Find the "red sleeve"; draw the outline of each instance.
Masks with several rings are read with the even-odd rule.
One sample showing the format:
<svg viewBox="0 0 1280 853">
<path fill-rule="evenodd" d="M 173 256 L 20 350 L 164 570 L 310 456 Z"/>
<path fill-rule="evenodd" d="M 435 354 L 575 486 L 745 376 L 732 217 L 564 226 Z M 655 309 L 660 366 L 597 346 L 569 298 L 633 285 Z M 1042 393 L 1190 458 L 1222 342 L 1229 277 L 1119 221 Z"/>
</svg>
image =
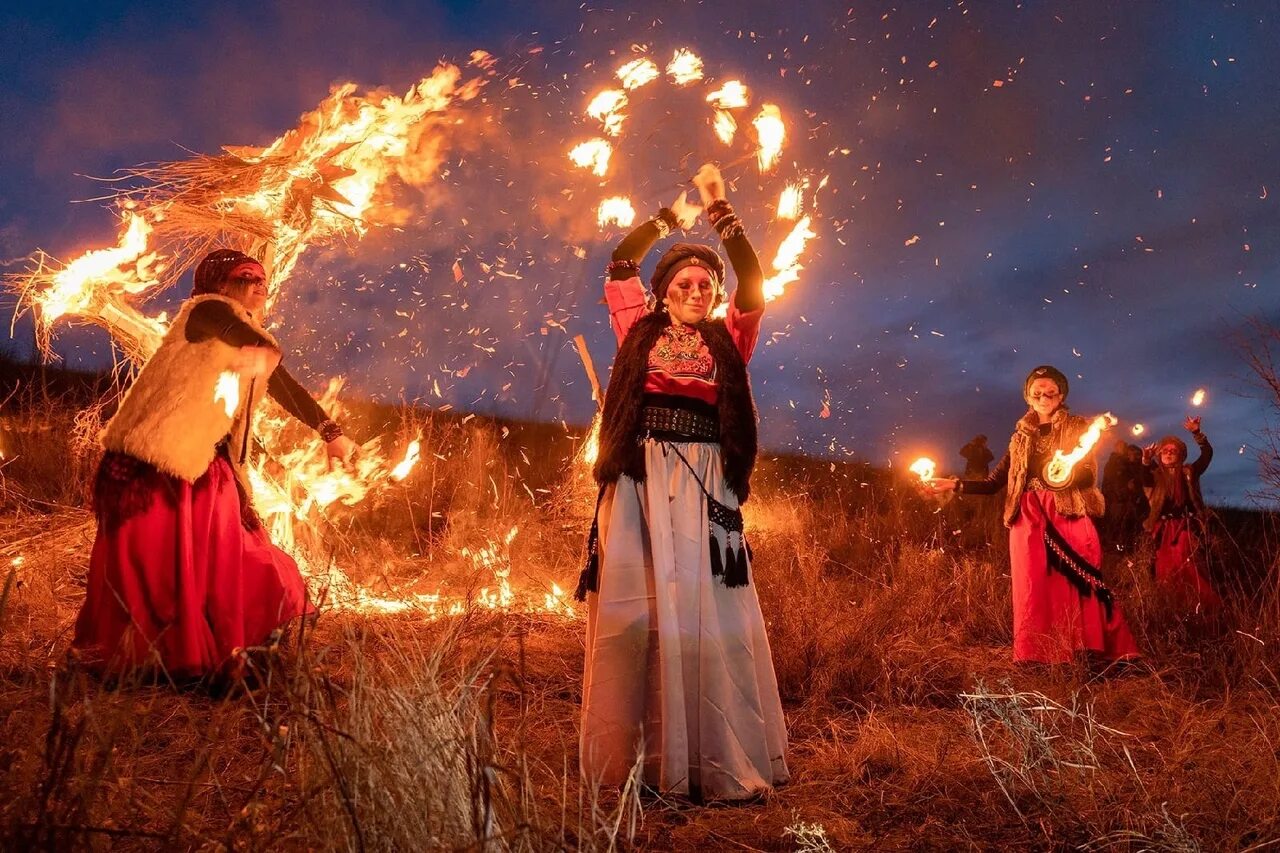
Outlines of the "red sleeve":
<svg viewBox="0 0 1280 853">
<path fill-rule="evenodd" d="M 623 341 L 630 329 L 647 311 L 646 296 L 644 287 L 639 277 L 635 276 L 624 280 L 605 282 L 605 296 L 609 311 L 613 329 L 619 343 Z"/>
<path fill-rule="evenodd" d="M 734 343 L 745 362 L 749 362 L 755 348 L 764 311 L 763 306 L 749 312 L 743 312 L 738 309 L 735 300 L 730 297 L 726 316 L 724 321 Z"/>
</svg>

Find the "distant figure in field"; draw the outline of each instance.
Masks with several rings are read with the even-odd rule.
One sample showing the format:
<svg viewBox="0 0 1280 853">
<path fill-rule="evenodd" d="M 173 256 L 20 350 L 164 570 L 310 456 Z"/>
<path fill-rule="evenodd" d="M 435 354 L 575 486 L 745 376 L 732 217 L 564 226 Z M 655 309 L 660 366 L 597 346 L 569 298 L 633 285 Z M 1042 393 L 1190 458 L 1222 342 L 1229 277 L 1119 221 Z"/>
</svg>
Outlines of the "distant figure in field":
<svg viewBox="0 0 1280 853">
<path fill-rule="evenodd" d="M 751 799 L 788 780 L 785 722 L 741 514 L 757 452 L 756 419 L 747 366 L 757 339 L 764 306 L 762 269 L 741 223 L 727 199 L 719 170 L 708 164 L 696 177 L 708 215 L 734 268 L 737 290 L 726 295 L 724 263 L 714 247 L 678 242 L 661 257 L 650 280 L 654 302 L 649 301 L 639 275 L 640 262 L 656 242 L 676 227 L 691 228 L 702 209 L 680 197 L 630 233 L 614 251 L 604 288 L 612 325 L 619 343 L 603 409 L 595 476 L 600 492 L 578 593 L 588 604 L 580 757 L 583 777 L 591 784 L 623 785 L 638 761 L 644 786 L 698 801 Z M 713 319 L 711 313 L 728 298 L 727 315 Z"/>
<path fill-rule="evenodd" d="M 990 465 L 994 460 L 994 456 L 987 443 L 987 435 L 979 434 L 961 448 L 960 454 L 966 461 L 964 475 L 965 479 L 980 479 L 988 476 Z"/>
<path fill-rule="evenodd" d="M 101 436 L 105 452 L 96 476 L 93 497 L 98 527 L 89 566 L 86 597 L 76 620 L 73 644 L 89 665 L 115 676 L 140 667 L 183 680 L 236 674 L 235 650 L 264 644 L 275 629 L 310 611 L 305 584 L 293 559 L 270 542 L 250 504 L 243 468 L 251 439 L 252 412 L 264 391 L 324 438 L 330 459 L 346 459 L 356 446 L 280 364 L 280 347 L 262 325 L 268 293 L 265 270 L 255 258 L 225 248 L 208 254 L 196 268 L 192 296 L 180 308 L 157 350 L 135 379 Z"/>
<path fill-rule="evenodd" d="M 1132 547 L 1144 515 L 1146 502 L 1142 486 L 1141 448 L 1117 439 L 1104 467 L 1101 486 L 1105 501 L 1104 533 L 1107 540 L 1119 550 L 1124 551 Z"/>
<path fill-rule="evenodd" d="M 1150 509 L 1144 527 L 1151 534 L 1155 548 L 1153 569 L 1158 584 L 1170 592 L 1184 606 L 1197 613 L 1212 613 L 1220 608 L 1221 600 L 1207 579 L 1204 539 L 1205 508 L 1199 481 L 1212 460 L 1213 450 L 1202 430 L 1199 417 L 1188 417 L 1183 423 L 1200 449 L 1195 463 L 1187 464 L 1188 450 L 1185 442 L 1175 436 L 1166 436 L 1144 451 L 1144 483 L 1150 490 Z"/>
<path fill-rule="evenodd" d="M 993 472 L 984 479 L 935 478 L 928 483 L 937 492 L 955 491 L 963 495 L 1005 493 L 1004 521 L 1010 532 L 1014 660 L 1054 664 L 1069 662 L 1081 653 L 1093 653 L 1108 661 L 1136 658 L 1139 653 L 1120 608 L 1100 571 L 1101 545 L 1091 517 L 1103 514 L 1103 498 L 1096 486 L 1096 462 L 1090 453 L 1073 468 L 1071 481 L 1055 491 L 1044 482 L 1042 471 L 1057 449 L 1069 453 L 1089 427 L 1089 420 L 1069 413 L 1065 403 L 1069 388 L 1067 376 L 1048 365 L 1035 368 L 1024 381 L 1024 399 L 1030 409 L 1017 423 L 1006 452 Z"/>
</svg>

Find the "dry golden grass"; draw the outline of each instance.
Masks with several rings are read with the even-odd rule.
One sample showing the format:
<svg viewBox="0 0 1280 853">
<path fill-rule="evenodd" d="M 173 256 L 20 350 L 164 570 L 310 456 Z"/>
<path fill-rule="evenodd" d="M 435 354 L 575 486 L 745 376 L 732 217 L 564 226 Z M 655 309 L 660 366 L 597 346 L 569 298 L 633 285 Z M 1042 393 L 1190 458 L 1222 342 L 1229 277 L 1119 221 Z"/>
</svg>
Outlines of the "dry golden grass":
<svg viewBox="0 0 1280 853">
<path fill-rule="evenodd" d="M 1228 593 L 1229 611 L 1221 625 L 1200 624 L 1171 611 L 1148 578 L 1146 555 L 1109 555 L 1106 568 L 1148 658 L 1130 671 L 1101 677 L 1086 667 L 1018 668 L 1010 659 L 1008 563 L 994 500 L 935 506 L 874 469 L 793 459 L 763 460 L 747 516 L 774 658 L 790 726 L 792 782 L 758 805 L 705 808 L 586 789 L 577 780 L 576 727 L 582 660 L 582 622 L 561 617 L 478 611 L 430 622 L 420 616 L 328 611 L 281 647 L 253 654 L 257 685 L 225 692 L 138 684 L 110 691 L 80 672 L 66 654 L 94 530 L 82 498 L 92 458 L 76 461 L 61 429 L 25 433 L 23 454 L 3 467 L 0 568 L 11 576 L 0 613 L 0 834 L 5 847 L 133 849 L 637 849 L 676 850 L 1019 849 L 1178 850 L 1263 849 L 1280 841 L 1280 609 L 1270 525 L 1260 516 L 1224 512 L 1215 528 L 1215 573 Z M 421 420 L 432 455 L 384 505 L 334 512 L 324 545 L 355 581 L 383 594 L 436 591 L 467 597 L 494 578 L 479 576 L 461 551 L 520 527 L 509 560 L 517 589 L 572 588 L 594 491 L 564 463 L 575 444 L 563 429 L 366 409 L 356 430 L 389 430 L 407 415 Z M 55 405 L 37 417 L 73 419 Z"/>
</svg>

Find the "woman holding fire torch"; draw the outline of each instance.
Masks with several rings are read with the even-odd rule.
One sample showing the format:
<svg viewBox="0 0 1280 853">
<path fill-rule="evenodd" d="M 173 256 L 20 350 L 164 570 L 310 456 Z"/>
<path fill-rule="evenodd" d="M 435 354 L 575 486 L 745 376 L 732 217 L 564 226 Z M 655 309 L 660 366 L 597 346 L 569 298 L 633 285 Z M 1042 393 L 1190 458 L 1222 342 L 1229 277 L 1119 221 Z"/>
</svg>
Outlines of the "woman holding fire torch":
<svg viewBox="0 0 1280 853">
<path fill-rule="evenodd" d="M 787 780 L 785 724 L 741 516 L 757 451 L 756 416 L 746 365 L 754 349 L 764 305 L 762 269 L 740 221 L 727 199 L 719 169 L 706 164 L 695 178 L 708 214 L 731 262 L 738 283 L 722 320 L 709 317 L 725 298 L 724 263 L 713 247 L 678 242 L 661 258 L 650 280 L 654 301 L 649 302 L 639 276 L 640 261 L 657 241 L 676 227 L 691 228 L 702 209 L 680 197 L 626 237 L 613 253 L 604 290 L 619 345 L 603 410 L 595 477 L 601 488 L 577 597 L 589 601 L 581 740 L 581 766 L 585 778 L 597 784 L 622 785 L 638 763 L 647 788 L 689 797 L 694 802 L 750 799 Z"/>
<path fill-rule="evenodd" d="M 265 270 L 255 258 L 225 248 L 208 254 L 196 268 L 192 297 L 183 304 L 157 350 L 138 375 L 101 436 L 105 452 L 95 480 L 94 504 L 98 527 L 89 568 L 86 599 L 77 618 L 73 644 L 90 664 L 112 675 L 154 666 L 175 679 L 199 678 L 234 671 L 236 650 L 264 643 L 276 628 L 309 611 L 305 586 L 294 560 L 271 543 L 251 507 L 243 470 L 251 437 L 253 410 L 264 389 L 292 415 L 321 434 L 331 459 L 346 459 L 356 446 L 280 364 L 280 347 L 261 325 L 268 294 Z"/>
<path fill-rule="evenodd" d="M 1092 518 L 1103 515 L 1103 498 L 1096 486 L 1096 464 L 1090 447 L 1072 468 L 1055 461 L 1055 450 L 1070 455 L 1091 427 L 1090 420 L 1071 414 L 1065 404 L 1069 388 L 1067 377 L 1051 365 L 1034 368 L 1024 383 L 1024 398 L 1030 410 L 1018 421 L 1007 451 L 992 474 L 983 479 L 934 478 L 926 481 L 935 491 L 968 494 L 994 494 L 1005 490 L 1004 522 L 1010 531 L 1014 659 L 1051 664 L 1070 662 L 1079 652 L 1091 653 L 1111 662 L 1140 655 L 1120 608 L 1100 572 L 1101 546 Z"/>
</svg>

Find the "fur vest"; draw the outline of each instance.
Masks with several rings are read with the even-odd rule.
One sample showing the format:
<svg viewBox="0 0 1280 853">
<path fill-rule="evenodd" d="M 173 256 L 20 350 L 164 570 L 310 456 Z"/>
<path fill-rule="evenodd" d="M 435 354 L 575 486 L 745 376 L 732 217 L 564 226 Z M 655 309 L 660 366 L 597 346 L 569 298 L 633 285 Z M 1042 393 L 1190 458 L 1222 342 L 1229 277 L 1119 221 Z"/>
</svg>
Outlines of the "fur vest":
<svg viewBox="0 0 1280 853">
<path fill-rule="evenodd" d="M 613 366 L 602 413 L 598 457 L 594 470 L 595 480 L 602 485 L 613 483 L 623 474 L 640 483 L 645 480 L 644 449 L 638 440 L 643 408 L 643 391 L 648 371 L 649 353 L 671 320 L 665 312 L 651 312 L 636 322 L 622 342 Z M 722 320 L 700 322 L 696 327 L 714 359 L 718 388 L 719 443 L 726 484 L 743 504 L 749 497 L 749 483 L 757 452 L 757 416 L 745 363 Z"/>
<path fill-rule="evenodd" d="M 1020 501 L 1029 476 L 1038 476 L 1040 472 L 1027 472 L 1039 425 L 1035 412 L 1028 412 L 1017 424 L 1009 445 L 1010 458 L 1004 517 L 1006 527 L 1012 527 L 1020 511 Z M 1091 452 L 1078 463 L 1076 470 L 1088 469 L 1094 472 L 1094 485 L 1084 488 L 1070 487 L 1054 493 L 1056 508 L 1061 515 L 1069 517 L 1089 516 L 1100 517 L 1104 514 L 1105 504 L 1101 491 L 1096 487 L 1097 475 L 1095 456 Z M 1071 414 L 1064 405 L 1051 417 L 1050 448 L 1068 452 L 1075 448 L 1079 439 L 1091 424 L 1089 419 Z"/>
<path fill-rule="evenodd" d="M 155 354 L 148 360 L 121 401 L 119 409 L 103 430 L 101 441 L 104 448 L 147 462 L 162 472 L 193 483 L 205 473 L 214 459 L 217 444 L 229 434 L 233 437 L 232 458 L 236 457 L 249 429 L 249 417 L 268 384 L 264 376 L 251 383 L 249 378 L 233 373 L 239 350 L 215 337 L 193 344 L 186 339 L 185 327 L 192 308 L 203 301 L 218 300 L 231 304 L 237 315 L 274 343 L 239 303 L 221 295 L 211 294 L 194 297 L 186 301 L 170 326 Z M 214 399 L 224 372 L 238 376 L 237 406 L 230 415 L 223 399 Z"/>
</svg>

